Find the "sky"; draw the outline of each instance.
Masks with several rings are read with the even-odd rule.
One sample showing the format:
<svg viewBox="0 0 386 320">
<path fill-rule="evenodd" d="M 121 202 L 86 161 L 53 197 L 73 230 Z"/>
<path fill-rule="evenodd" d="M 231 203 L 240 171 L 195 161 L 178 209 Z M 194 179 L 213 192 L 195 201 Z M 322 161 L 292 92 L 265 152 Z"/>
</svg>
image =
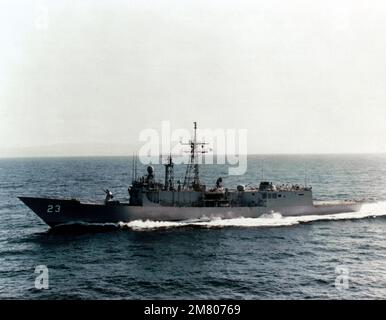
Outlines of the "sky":
<svg viewBox="0 0 386 320">
<path fill-rule="evenodd" d="M 386 153 L 386 2 L 379 0 L 291 0 L 237 0 L 185 0 L 87 1 L 1 0 L 0 5 L 0 157 L 25 156 L 130 155 L 141 147 L 140 133 L 148 128 L 160 129 L 162 121 L 168 121 L 173 128 L 191 129 L 193 120 L 203 129 L 247 129 L 248 154 L 290 153 Z"/>
</svg>

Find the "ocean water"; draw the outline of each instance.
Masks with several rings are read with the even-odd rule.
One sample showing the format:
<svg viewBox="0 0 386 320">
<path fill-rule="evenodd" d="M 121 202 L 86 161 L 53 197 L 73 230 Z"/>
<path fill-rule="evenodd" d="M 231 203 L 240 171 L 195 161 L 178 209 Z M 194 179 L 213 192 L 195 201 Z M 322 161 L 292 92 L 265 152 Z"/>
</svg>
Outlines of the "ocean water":
<svg viewBox="0 0 386 320">
<path fill-rule="evenodd" d="M 260 179 L 264 162 L 264 178 L 269 181 L 303 183 L 307 166 L 309 184 L 313 186 L 314 198 L 318 200 L 337 199 L 361 199 L 367 202 L 360 212 L 325 216 L 282 217 L 277 213 L 254 219 L 243 218 L 194 222 L 124 221 L 117 225 L 97 225 L 66 229 L 51 229 L 16 198 L 21 195 L 76 197 L 82 199 L 104 199 L 103 188 L 108 188 L 114 192 L 116 198 L 122 201 L 128 200 L 127 188 L 131 178 L 131 158 L 70 158 L 0 159 L 0 298 L 37 299 L 299 299 L 385 299 L 386 293 L 386 155 L 306 155 L 300 156 L 249 156 L 247 173 L 242 176 L 227 176 L 227 165 L 202 165 L 202 177 L 208 186 L 214 185 L 217 177 L 222 176 L 227 187 L 238 183 L 255 184 Z M 35 289 L 35 268 L 40 265 L 48 266 L 49 289 Z M 162 166 L 155 165 L 157 177 L 163 178 Z M 176 169 L 176 178 L 183 177 L 183 166 Z"/>
</svg>

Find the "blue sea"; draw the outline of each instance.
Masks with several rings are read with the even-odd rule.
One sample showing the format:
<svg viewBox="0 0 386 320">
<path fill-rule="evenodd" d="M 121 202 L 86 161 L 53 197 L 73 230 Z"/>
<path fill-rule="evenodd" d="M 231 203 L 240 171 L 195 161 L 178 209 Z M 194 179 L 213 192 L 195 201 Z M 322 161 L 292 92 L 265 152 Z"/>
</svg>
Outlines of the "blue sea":
<svg viewBox="0 0 386 320">
<path fill-rule="evenodd" d="M 0 299 L 386 299 L 386 155 L 257 155 L 248 157 L 248 170 L 243 176 L 227 176 L 227 165 L 203 165 L 201 169 L 202 180 L 209 186 L 214 185 L 217 178 L 223 177 L 226 188 L 241 184 L 257 184 L 261 177 L 264 164 L 264 179 L 280 183 L 303 183 L 306 169 L 308 182 L 312 186 L 315 200 L 355 199 L 367 201 L 360 212 L 326 216 L 284 217 L 277 213 L 254 219 L 242 218 L 191 223 L 181 222 L 137 221 L 115 225 L 98 225 L 64 229 L 51 229 L 18 200 L 17 196 L 55 196 L 104 201 L 103 188 L 109 188 L 120 201 L 128 201 L 127 189 L 131 180 L 132 159 L 128 157 L 0 159 Z M 35 288 L 35 267 L 44 265 L 48 271 L 48 289 Z M 163 167 L 155 164 L 156 178 L 163 178 Z M 176 179 L 183 177 L 184 165 L 176 169 Z"/>
</svg>

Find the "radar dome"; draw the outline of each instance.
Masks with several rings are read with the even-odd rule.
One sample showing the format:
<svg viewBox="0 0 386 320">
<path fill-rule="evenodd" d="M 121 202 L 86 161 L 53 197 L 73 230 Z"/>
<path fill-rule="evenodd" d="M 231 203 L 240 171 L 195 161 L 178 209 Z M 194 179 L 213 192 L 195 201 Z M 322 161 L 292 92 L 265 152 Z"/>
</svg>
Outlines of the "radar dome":
<svg viewBox="0 0 386 320">
<path fill-rule="evenodd" d="M 245 186 L 243 185 L 237 185 L 237 190 L 240 191 L 245 191 Z"/>
</svg>

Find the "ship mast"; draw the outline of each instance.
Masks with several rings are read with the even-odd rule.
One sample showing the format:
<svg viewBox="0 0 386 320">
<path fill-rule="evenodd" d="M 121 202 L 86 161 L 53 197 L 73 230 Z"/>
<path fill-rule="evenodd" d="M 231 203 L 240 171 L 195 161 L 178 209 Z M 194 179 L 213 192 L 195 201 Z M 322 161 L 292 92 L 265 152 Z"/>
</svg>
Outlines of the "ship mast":
<svg viewBox="0 0 386 320">
<path fill-rule="evenodd" d="M 194 131 L 193 140 L 190 140 L 189 143 L 180 143 L 183 145 L 190 145 L 190 160 L 188 166 L 187 166 L 183 185 L 183 189 L 188 189 L 192 186 L 194 190 L 200 191 L 201 185 L 199 176 L 199 172 L 198 153 L 204 153 L 208 152 L 202 148 L 208 143 L 202 142 L 197 142 L 197 122 L 194 122 Z M 200 144 L 201 146 L 201 150 L 197 149 Z M 193 176 L 191 175 L 193 170 Z"/>
<path fill-rule="evenodd" d="M 165 178 L 164 189 L 167 190 L 174 190 L 174 171 L 173 169 L 174 165 L 171 154 L 170 154 L 167 160 L 167 162 L 168 163 L 164 164 L 165 168 Z"/>
</svg>

